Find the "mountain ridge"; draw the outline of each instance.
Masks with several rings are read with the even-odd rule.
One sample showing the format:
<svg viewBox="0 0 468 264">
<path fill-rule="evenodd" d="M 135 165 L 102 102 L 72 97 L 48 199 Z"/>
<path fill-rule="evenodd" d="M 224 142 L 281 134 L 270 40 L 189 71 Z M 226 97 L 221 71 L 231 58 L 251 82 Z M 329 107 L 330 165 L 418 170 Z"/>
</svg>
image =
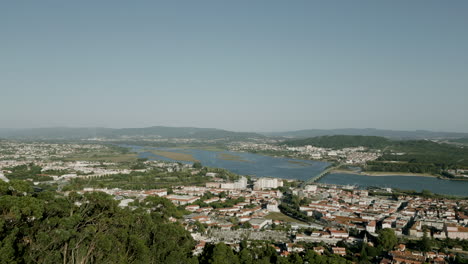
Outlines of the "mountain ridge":
<svg viewBox="0 0 468 264">
<path fill-rule="evenodd" d="M 267 136 L 294 138 L 306 138 L 323 136 L 342 135 L 376 136 L 397 139 L 427 139 L 450 138 L 464 138 L 468 137 L 468 133 L 458 132 L 443 132 L 424 130 L 415 130 L 411 131 L 399 130 L 390 130 L 371 128 L 366 128 L 362 129 L 358 128 L 343 128 L 341 129 L 308 129 L 291 131 L 277 132 L 269 132 L 261 133 Z"/>
<path fill-rule="evenodd" d="M 276 132 L 236 132 L 222 129 L 212 128 L 184 127 L 156 126 L 136 128 L 117 128 L 95 127 L 56 127 L 34 128 L 0 128 L 0 138 L 31 139 L 81 139 L 107 137 L 105 138 L 138 137 L 175 138 L 216 139 L 227 138 L 233 140 L 239 140 L 251 138 L 263 139 L 266 138 L 289 139 L 301 139 L 314 137 L 339 135 L 374 136 L 383 137 L 393 139 L 451 139 L 468 138 L 468 133 L 456 132 L 440 132 L 424 130 L 405 131 L 401 130 L 389 130 L 370 128 L 361 129 L 357 128 L 331 129 L 309 129 L 292 131 Z"/>
<path fill-rule="evenodd" d="M 265 138 L 266 136 L 260 134 L 249 132 L 236 132 L 213 128 L 179 127 L 153 126 L 152 127 L 136 128 L 115 128 L 93 127 L 60 127 L 38 128 L 14 129 L 0 129 L 0 138 L 31 139 L 74 139 L 97 138 L 103 137 L 108 138 L 131 137 L 148 137 L 171 138 L 185 138 L 208 139 L 218 139 L 227 138 L 231 139 L 254 138 Z"/>
</svg>

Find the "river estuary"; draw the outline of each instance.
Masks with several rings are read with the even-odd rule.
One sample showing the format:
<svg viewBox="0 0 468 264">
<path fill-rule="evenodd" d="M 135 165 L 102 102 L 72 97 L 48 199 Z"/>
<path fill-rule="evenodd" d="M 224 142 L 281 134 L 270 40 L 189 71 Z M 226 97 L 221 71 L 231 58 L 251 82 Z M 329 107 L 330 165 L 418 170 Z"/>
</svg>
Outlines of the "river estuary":
<svg viewBox="0 0 468 264">
<path fill-rule="evenodd" d="M 204 166 L 222 168 L 243 175 L 249 175 L 257 177 L 273 177 L 287 179 L 291 179 L 306 180 L 318 174 L 326 168 L 330 164 L 326 162 L 294 159 L 290 158 L 268 156 L 243 152 L 217 151 L 212 151 L 196 149 L 157 148 L 134 146 L 128 146 L 132 151 L 137 152 L 139 157 L 154 160 L 176 161 L 186 163 L 190 163 L 187 161 L 181 161 L 158 155 L 151 152 L 152 150 L 161 151 L 167 151 L 186 154 L 201 162 Z M 391 175 L 393 176 L 367 176 L 355 174 L 331 173 L 320 179 L 317 183 L 322 183 L 342 185 L 354 185 L 363 188 L 370 186 L 395 188 L 407 190 L 413 190 L 420 191 L 425 189 L 435 193 L 463 196 L 468 196 L 468 181 L 457 181 L 443 180 L 433 177 Z"/>
</svg>

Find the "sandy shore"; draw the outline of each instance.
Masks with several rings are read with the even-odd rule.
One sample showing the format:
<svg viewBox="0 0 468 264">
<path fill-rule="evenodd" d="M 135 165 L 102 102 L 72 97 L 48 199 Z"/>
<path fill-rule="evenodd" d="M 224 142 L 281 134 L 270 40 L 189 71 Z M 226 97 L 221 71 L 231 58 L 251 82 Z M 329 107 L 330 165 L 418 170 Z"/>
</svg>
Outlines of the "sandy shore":
<svg viewBox="0 0 468 264">
<path fill-rule="evenodd" d="M 438 176 L 426 174 L 419 173 L 415 173 L 395 172 L 358 172 L 347 170 L 342 170 L 336 169 L 338 170 L 332 170 L 331 173 L 342 173 L 359 175 L 370 176 L 409 176 L 428 177 L 438 177 Z"/>
</svg>

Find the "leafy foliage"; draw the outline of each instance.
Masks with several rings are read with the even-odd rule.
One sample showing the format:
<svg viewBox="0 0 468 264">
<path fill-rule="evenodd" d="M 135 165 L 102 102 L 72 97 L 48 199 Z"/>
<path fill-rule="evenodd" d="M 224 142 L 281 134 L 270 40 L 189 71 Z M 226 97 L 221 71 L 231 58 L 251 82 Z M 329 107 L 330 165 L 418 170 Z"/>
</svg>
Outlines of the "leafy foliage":
<svg viewBox="0 0 468 264">
<path fill-rule="evenodd" d="M 383 156 L 378 161 L 397 161 L 406 162 L 412 164 L 426 164 L 437 167 L 442 170 L 453 168 L 468 168 L 468 148 L 424 140 L 414 140 L 412 141 L 396 141 L 391 147 L 391 151 L 399 153 L 405 153 L 402 155 L 394 155 L 389 152 L 385 152 Z"/>
<path fill-rule="evenodd" d="M 67 196 L 62 196 L 52 192 L 43 192 L 35 195 L 27 185 L 13 181 L 9 184 L 0 182 L 0 245 L 0 263 L 188 263 L 192 261 L 191 250 L 194 246 L 194 242 L 189 233 L 183 229 L 180 225 L 172 223 L 167 219 L 171 216 L 181 217 L 176 207 L 168 200 L 161 198 L 152 198 L 144 201 L 143 206 L 139 207 L 133 211 L 118 207 L 116 201 L 104 193 L 87 193 L 83 196 L 72 192 Z"/>
<path fill-rule="evenodd" d="M 25 165 L 21 165 L 5 169 L 12 172 L 6 174 L 6 176 L 10 179 L 22 180 L 31 179 L 35 181 L 49 181 L 54 179 L 51 177 L 42 175 L 41 172 L 42 168 L 32 163 L 31 164 Z"/>
<path fill-rule="evenodd" d="M 382 229 L 377 232 L 379 236 L 378 235 L 377 241 L 379 246 L 388 251 L 388 250 L 392 250 L 398 242 L 398 239 L 395 234 L 394 230 L 389 228 L 384 228 L 386 229 Z"/>
</svg>

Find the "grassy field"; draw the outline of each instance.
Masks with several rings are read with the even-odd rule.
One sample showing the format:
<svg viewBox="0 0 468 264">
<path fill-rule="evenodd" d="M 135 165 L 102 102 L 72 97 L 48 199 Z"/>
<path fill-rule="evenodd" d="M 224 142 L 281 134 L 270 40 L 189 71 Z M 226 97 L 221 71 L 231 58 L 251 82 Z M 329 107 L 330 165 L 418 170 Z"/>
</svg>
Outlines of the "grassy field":
<svg viewBox="0 0 468 264">
<path fill-rule="evenodd" d="M 104 152 L 100 152 L 96 153 L 89 153 L 77 154 L 69 156 L 64 159 L 67 161 L 98 161 L 119 162 L 133 162 L 137 160 L 137 154 L 135 153 L 130 153 L 122 154 L 124 153 Z"/>
<path fill-rule="evenodd" d="M 87 187 L 112 188 L 119 188 L 133 190 L 140 190 L 164 188 L 168 188 L 177 185 L 191 185 L 204 186 L 207 181 L 211 180 L 211 178 L 197 175 L 191 175 L 190 172 L 176 172 L 170 173 L 153 171 L 138 175 L 133 174 L 129 175 L 125 174 L 117 174 L 100 177 L 86 178 L 78 178 L 72 179 L 68 185 L 66 186 L 68 190 L 80 190 Z"/>
<path fill-rule="evenodd" d="M 148 151 L 156 155 L 168 158 L 175 160 L 193 162 L 199 162 L 190 154 L 185 153 L 181 153 L 166 151 L 154 150 L 150 150 Z"/>
<path fill-rule="evenodd" d="M 231 154 L 225 153 L 218 153 L 217 155 L 219 159 L 226 160 L 234 161 L 247 162 L 251 162 L 247 160 L 246 160 L 239 156 Z"/>
<path fill-rule="evenodd" d="M 267 219 L 278 220 L 286 222 L 297 223 L 303 224 L 307 224 L 307 223 L 300 221 L 296 219 L 290 217 L 282 213 L 278 212 L 270 212 L 267 216 L 263 217 Z"/>
</svg>

